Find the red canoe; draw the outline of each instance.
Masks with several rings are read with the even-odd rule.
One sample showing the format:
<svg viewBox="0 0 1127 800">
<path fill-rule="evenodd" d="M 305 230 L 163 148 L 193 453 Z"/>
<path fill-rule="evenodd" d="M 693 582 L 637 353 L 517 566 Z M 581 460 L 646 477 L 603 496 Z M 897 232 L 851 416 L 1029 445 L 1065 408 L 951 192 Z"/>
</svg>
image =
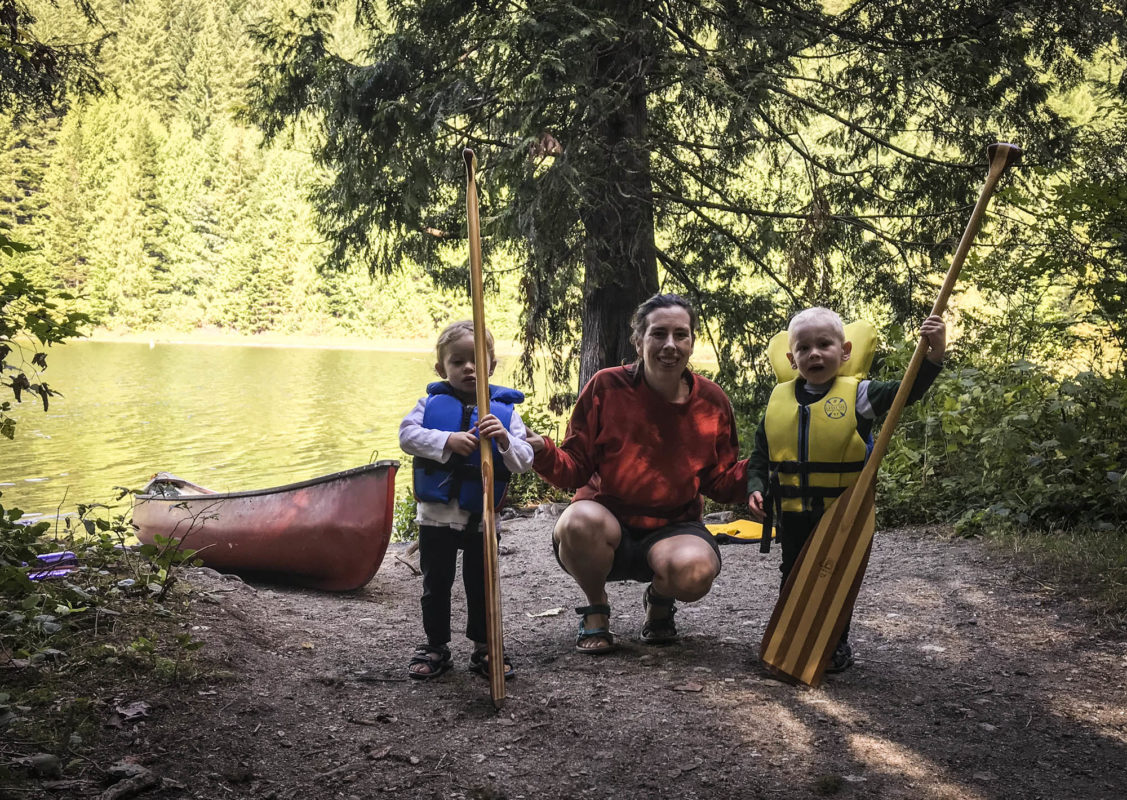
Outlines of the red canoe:
<svg viewBox="0 0 1127 800">
<path fill-rule="evenodd" d="M 394 514 L 394 478 L 400 462 L 387 460 L 281 487 L 241 492 L 217 493 L 166 473 L 158 473 L 134 502 L 133 519 L 139 541 L 154 545 L 156 535 L 178 539 L 187 548 L 194 549 L 204 565 L 220 570 L 258 573 L 271 578 L 322 590 L 345 591 L 362 587 L 377 573 L 390 540 Z"/>
</svg>

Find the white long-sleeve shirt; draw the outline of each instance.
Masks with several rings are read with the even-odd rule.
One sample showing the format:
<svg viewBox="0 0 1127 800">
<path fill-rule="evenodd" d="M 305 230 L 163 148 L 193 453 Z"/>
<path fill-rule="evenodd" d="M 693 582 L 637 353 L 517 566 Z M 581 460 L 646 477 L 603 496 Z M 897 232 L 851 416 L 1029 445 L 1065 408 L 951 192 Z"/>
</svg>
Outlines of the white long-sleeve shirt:
<svg viewBox="0 0 1127 800">
<path fill-rule="evenodd" d="M 451 431 L 427 428 L 422 425 L 427 398 L 420 399 L 414 408 L 404 418 L 399 428 L 399 443 L 402 450 L 406 453 L 444 463 L 448 461 L 453 452 L 447 447 Z M 522 473 L 531 468 L 534 452 L 526 440 L 527 430 L 515 407 L 508 426 L 509 446 L 507 450 L 499 450 L 505 465 L 512 474 Z M 449 527 L 456 530 L 464 530 L 471 514 L 460 507 L 456 497 L 445 503 L 421 501 L 417 503 L 416 522 L 420 525 Z"/>
</svg>

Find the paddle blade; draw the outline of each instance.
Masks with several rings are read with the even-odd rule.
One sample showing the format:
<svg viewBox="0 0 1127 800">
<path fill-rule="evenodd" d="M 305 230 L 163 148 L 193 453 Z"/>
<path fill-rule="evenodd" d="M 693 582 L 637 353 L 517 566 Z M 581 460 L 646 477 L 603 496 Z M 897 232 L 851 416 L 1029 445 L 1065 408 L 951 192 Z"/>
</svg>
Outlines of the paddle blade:
<svg viewBox="0 0 1127 800">
<path fill-rule="evenodd" d="M 820 522 L 808 539 L 781 592 L 761 644 L 761 658 L 771 671 L 781 677 L 813 686 L 820 684 L 827 662 L 848 620 L 864 574 L 875 525 L 873 488 L 870 483 L 852 520 L 847 519 L 846 510 L 855 486 L 847 489 L 824 514 Z"/>
</svg>

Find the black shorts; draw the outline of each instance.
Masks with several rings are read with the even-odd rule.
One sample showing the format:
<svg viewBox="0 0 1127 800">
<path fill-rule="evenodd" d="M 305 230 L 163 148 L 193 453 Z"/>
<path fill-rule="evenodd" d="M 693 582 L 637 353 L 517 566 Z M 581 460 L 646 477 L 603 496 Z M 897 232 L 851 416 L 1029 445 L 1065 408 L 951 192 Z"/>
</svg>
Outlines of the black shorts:
<svg viewBox="0 0 1127 800">
<path fill-rule="evenodd" d="M 650 530 L 633 528 L 620 524 L 622 533 L 620 542 L 615 551 L 613 563 L 607 581 L 623 581 L 630 580 L 642 582 L 652 581 L 654 574 L 648 562 L 648 552 L 658 542 L 678 535 L 693 535 L 706 541 L 716 555 L 718 563 L 722 563 L 721 553 L 715 538 L 699 520 L 672 523 L 663 527 Z M 558 542 L 553 538 L 553 547 L 558 564 L 567 571 L 559 557 Z"/>
</svg>

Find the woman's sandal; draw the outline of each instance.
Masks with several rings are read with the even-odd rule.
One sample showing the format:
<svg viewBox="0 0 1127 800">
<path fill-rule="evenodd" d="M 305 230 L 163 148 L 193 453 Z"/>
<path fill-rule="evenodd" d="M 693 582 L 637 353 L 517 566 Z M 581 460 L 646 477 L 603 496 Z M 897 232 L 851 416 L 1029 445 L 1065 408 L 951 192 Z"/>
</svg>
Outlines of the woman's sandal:
<svg viewBox="0 0 1127 800">
<path fill-rule="evenodd" d="M 475 649 L 471 654 L 469 664 L 469 670 L 477 674 L 485 677 L 489 677 L 489 660 L 488 651 L 484 649 Z M 515 670 L 508 656 L 503 654 L 502 662 L 504 667 L 503 675 L 505 680 L 511 679 L 515 674 Z"/>
<path fill-rule="evenodd" d="M 614 651 L 617 647 L 613 635 L 608 627 L 589 628 L 585 626 L 587 616 L 593 614 L 606 615 L 609 619 L 610 611 L 610 604 L 595 604 L 587 606 L 575 608 L 575 612 L 581 616 L 576 641 L 576 650 L 581 653 L 592 655 L 605 654 Z M 604 646 L 588 647 L 583 647 L 582 643 L 591 639 L 600 639 L 604 642 Z"/>
<path fill-rule="evenodd" d="M 674 617 L 676 611 L 674 598 L 666 598 L 654 593 L 650 584 L 646 589 L 643 595 L 643 606 L 646 617 L 640 633 L 640 639 L 642 643 L 653 645 L 669 644 L 677 641 L 678 637 Z M 657 609 L 668 609 L 667 615 L 656 619 L 650 619 L 649 610 L 651 606 Z"/>
<path fill-rule="evenodd" d="M 434 646 L 427 644 L 422 644 L 417 646 L 414 654 L 409 663 L 407 670 L 410 678 L 418 680 L 428 680 L 436 678 L 451 669 L 453 658 L 447 646 Z M 426 665 L 426 671 L 414 668 L 419 665 Z"/>
</svg>

